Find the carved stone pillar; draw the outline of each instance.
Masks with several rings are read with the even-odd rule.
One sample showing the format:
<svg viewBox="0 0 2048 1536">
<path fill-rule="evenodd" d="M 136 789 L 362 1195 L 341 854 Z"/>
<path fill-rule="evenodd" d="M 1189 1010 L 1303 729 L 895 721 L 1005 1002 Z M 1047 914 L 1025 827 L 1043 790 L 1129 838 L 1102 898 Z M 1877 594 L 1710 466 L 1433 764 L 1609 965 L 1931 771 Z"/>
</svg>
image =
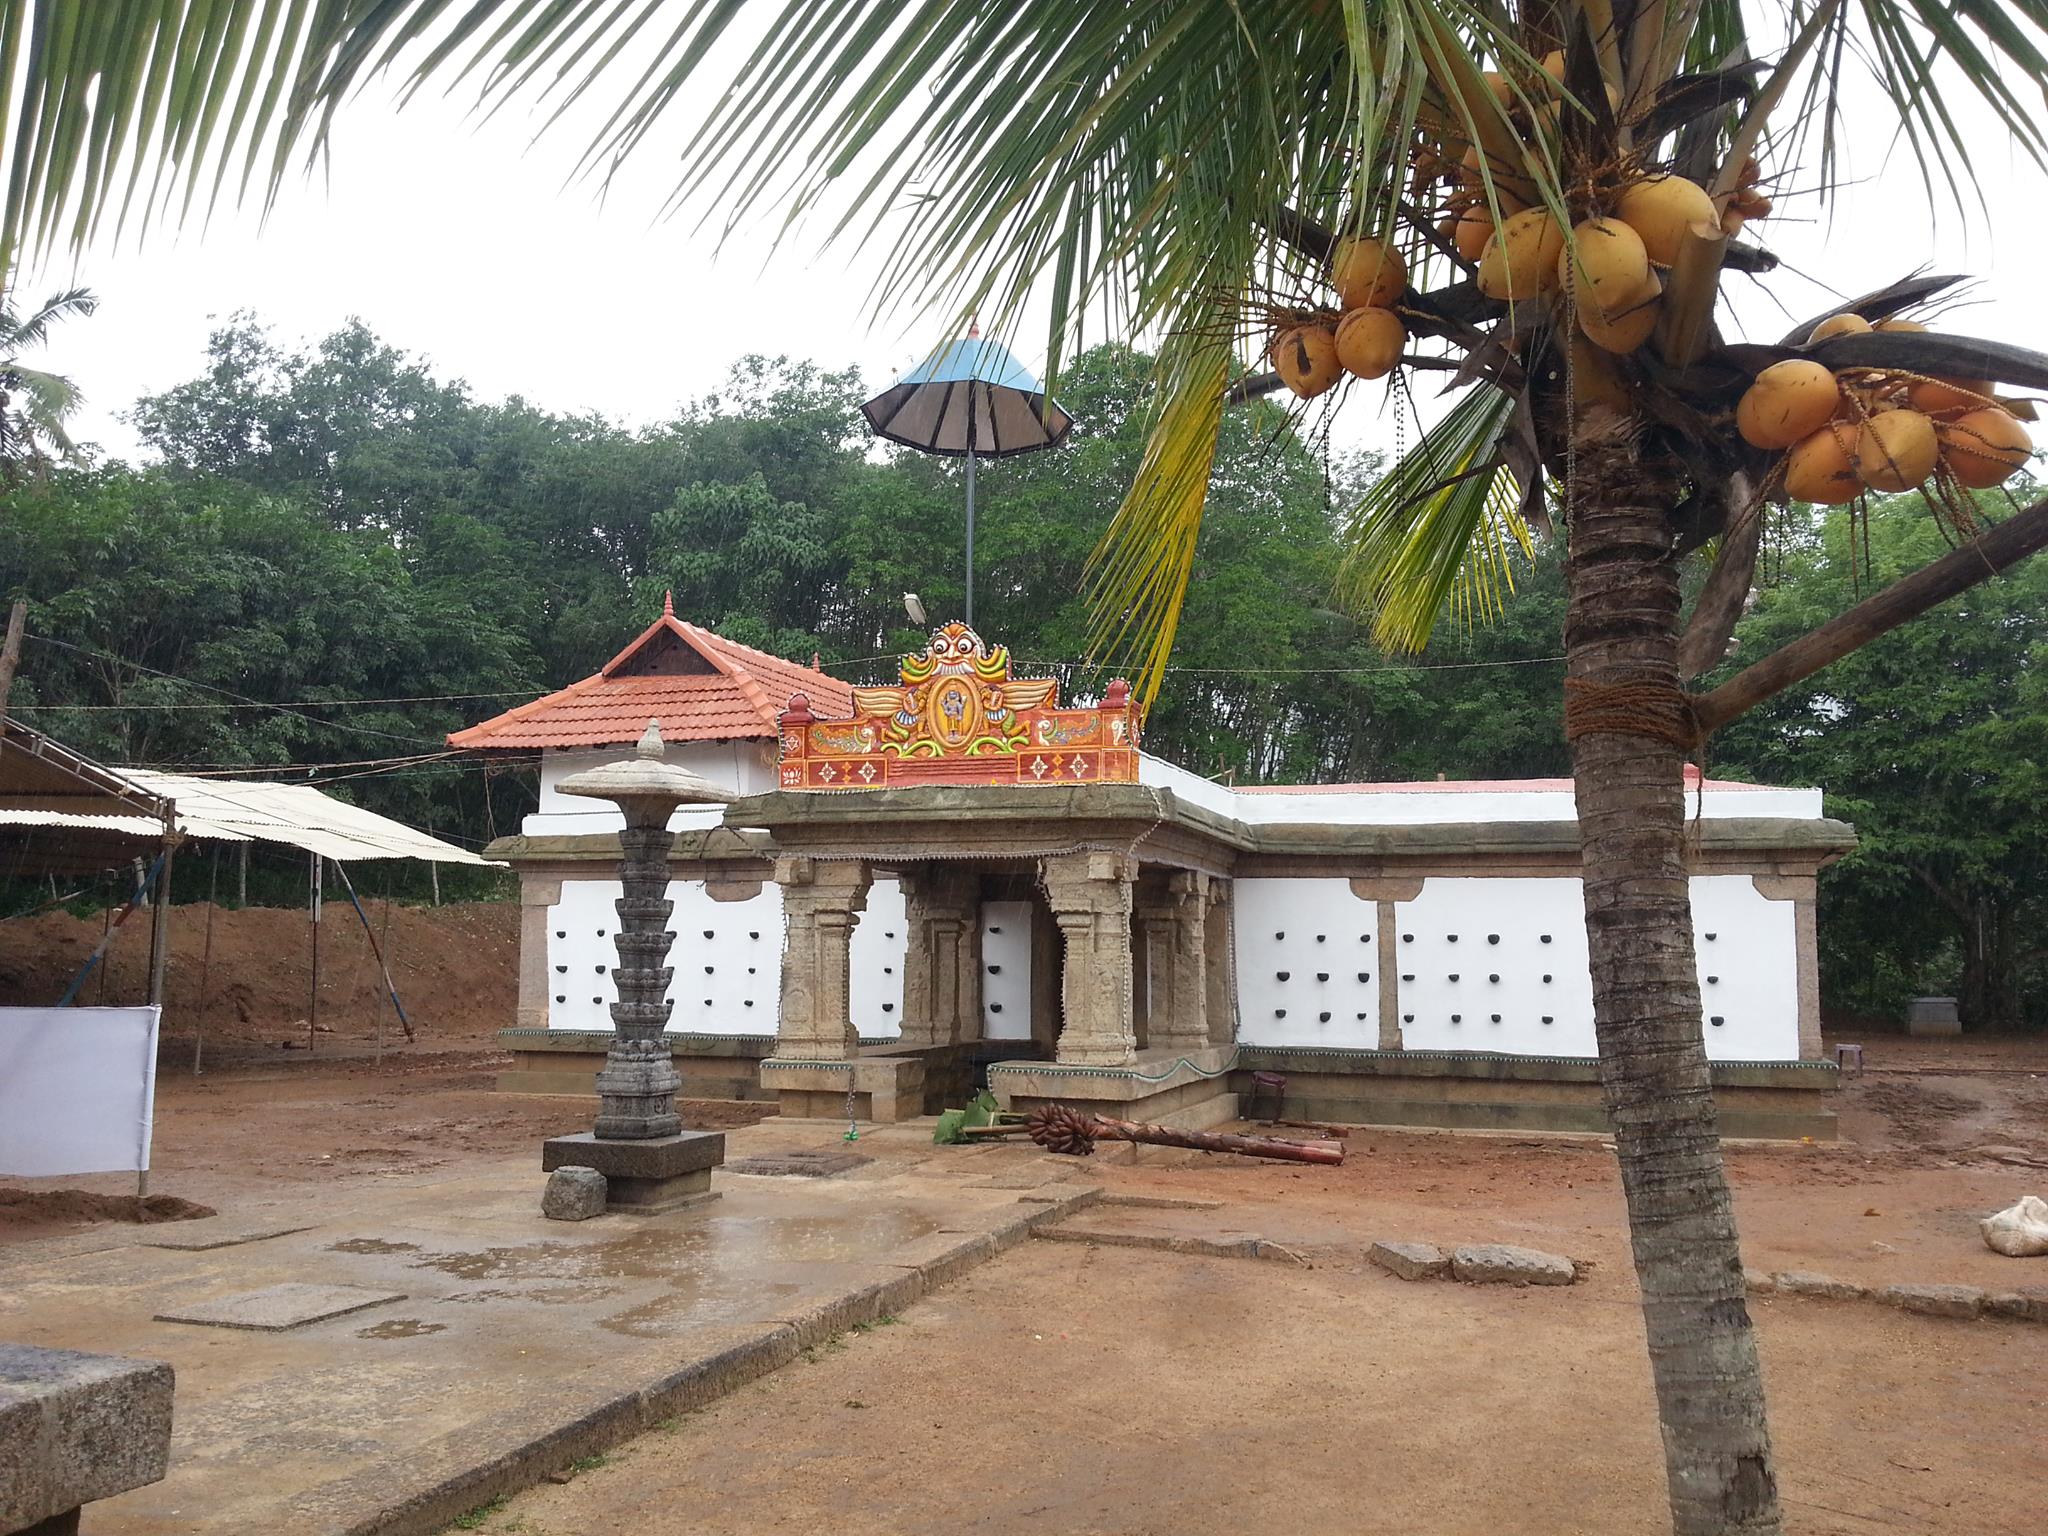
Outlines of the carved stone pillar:
<svg viewBox="0 0 2048 1536">
<path fill-rule="evenodd" d="M 593 1130 L 598 1139 L 643 1140 L 676 1136 L 682 1127 L 673 1102 L 680 1080 L 664 1035 L 672 1004 L 665 998 L 674 969 L 664 964 L 675 936 L 666 926 L 674 905 L 666 896 L 669 851 L 675 839 L 664 823 L 635 816 L 636 806 L 628 804 L 629 824 L 619 833 L 623 895 L 614 903 L 619 921 L 614 937 L 617 960 L 613 974 L 618 1000 L 609 1007 L 617 1035 L 595 1080 L 601 1106 Z"/>
<path fill-rule="evenodd" d="M 1161 887 L 1139 890 L 1137 916 L 1147 977 L 1145 1037 L 1149 1048 L 1200 1049 L 1208 1044 L 1207 928 L 1210 876 L 1196 871 L 1173 872 Z"/>
<path fill-rule="evenodd" d="M 1237 1040 L 1237 1000 L 1235 990 L 1233 910 L 1230 881 L 1214 878 L 1209 881 L 1205 927 L 1206 1003 L 1208 1041 L 1213 1045 L 1229 1045 Z"/>
<path fill-rule="evenodd" d="M 981 1037 L 980 1003 L 981 927 L 979 919 L 980 878 L 976 871 L 938 865 L 926 865 L 898 872 L 907 910 L 901 1043 L 907 1046 L 947 1045 Z"/>
<path fill-rule="evenodd" d="M 803 857 L 777 858 L 774 877 L 782 889 L 785 928 L 778 1037 L 774 1055 L 784 1059 L 844 1061 L 857 1055 L 858 1037 L 850 1015 L 850 937 L 857 916 L 864 908 L 872 874 L 863 861 L 816 861 Z"/>
<path fill-rule="evenodd" d="M 1046 894 L 1063 941 L 1061 993 L 1062 1025 L 1055 1056 L 1060 1063 L 1117 1066 L 1132 1063 L 1136 1053 L 1132 992 L 1131 917 L 1136 860 L 1106 851 L 1056 855 L 1041 861 Z"/>
</svg>

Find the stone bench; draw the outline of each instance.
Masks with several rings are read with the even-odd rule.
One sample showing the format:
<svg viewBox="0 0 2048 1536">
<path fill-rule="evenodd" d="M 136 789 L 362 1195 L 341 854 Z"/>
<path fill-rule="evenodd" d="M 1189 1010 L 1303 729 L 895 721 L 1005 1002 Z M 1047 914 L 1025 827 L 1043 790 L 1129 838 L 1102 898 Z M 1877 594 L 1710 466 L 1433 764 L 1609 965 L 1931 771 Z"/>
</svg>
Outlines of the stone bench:
<svg viewBox="0 0 2048 1536">
<path fill-rule="evenodd" d="M 174 1372 L 168 1363 L 0 1343 L 0 1532 L 56 1536 L 77 1531 L 81 1506 L 164 1478 L 171 1437 Z"/>
</svg>

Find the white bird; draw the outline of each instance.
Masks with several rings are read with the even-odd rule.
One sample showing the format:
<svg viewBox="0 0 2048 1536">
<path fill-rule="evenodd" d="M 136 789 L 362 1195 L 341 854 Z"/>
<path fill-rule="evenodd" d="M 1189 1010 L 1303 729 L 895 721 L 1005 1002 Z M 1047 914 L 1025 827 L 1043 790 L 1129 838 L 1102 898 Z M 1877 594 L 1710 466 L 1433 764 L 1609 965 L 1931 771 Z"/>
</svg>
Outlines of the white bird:
<svg viewBox="0 0 2048 1536">
<path fill-rule="evenodd" d="M 923 627 L 927 622 L 926 611 L 918 595 L 913 592 L 905 592 L 902 598 L 903 604 L 907 614 L 913 623 Z"/>
</svg>

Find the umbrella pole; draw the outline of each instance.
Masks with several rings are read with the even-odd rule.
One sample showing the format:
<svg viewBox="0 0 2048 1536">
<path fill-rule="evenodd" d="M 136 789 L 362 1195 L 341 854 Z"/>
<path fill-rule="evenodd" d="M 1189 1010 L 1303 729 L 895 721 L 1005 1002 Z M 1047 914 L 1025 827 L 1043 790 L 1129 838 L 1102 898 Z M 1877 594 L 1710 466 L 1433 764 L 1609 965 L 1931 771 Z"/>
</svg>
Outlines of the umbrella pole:
<svg viewBox="0 0 2048 1536">
<path fill-rule="evenodd" d="M 975 519 L 975 457 L 970 426 L 970 438 L 966 455 L 966 562 L 965 623 L 971 628 L 974 621 L 974 541 Z"/>
</svg>

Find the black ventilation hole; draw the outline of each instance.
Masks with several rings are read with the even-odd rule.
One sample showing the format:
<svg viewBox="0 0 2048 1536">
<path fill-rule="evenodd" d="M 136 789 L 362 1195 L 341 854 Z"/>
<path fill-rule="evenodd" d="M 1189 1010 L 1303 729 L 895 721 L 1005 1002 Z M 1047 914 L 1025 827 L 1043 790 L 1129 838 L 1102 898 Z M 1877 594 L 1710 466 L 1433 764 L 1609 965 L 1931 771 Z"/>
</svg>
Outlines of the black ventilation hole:
<svg viewBox="0 0 2048 1536">
<path fill-rule="evenodd" d="M 882 1008 L 885 1013 L 893 1013 L 895 1006 L 893 1003 L 883 1003 Z"/>
<path fill-rule="evenodd" d="M 1717 976 L 1711 975 L 1707 977 L 1708 984 L 1718 984 L 1720 978 Z"/>
<path fill-rule="evenodd" d="M 566 1003 L 566 995 L 556 995 L 555 1000 L 558 1003 Z"/>
<path fill-rule="evenodd" d="M 1284 941 L 1285 937 L 1285 931 L 1275 932 L 1275 941 Z"/>
<path fill-rule="evenodd" d="M 566 931 L 560 930 L 556 930 L 556 937 L 562 939 L 567 939 Z"/>
<path fill-rule="evenodd" d="M 1333 1015 L 1328 1011 L 1324 1011 L 1319 1013 L 1318 1017 L 1320 1022 L 1328 1023 Z"/>
<path fill-rule="evenodd" d="M 989 1005 L 989 1012 L 1000 1014 L 1003 1010 L 1003 1005 L 999 1003 L 993 1003 Z"/>
<path fill-rule="evenodd" d="M 1553 1023 L 1553 1016 L 1545 1015 L 1541 1017 L 1541 1022 L 1547 1025 Z"/>
<path fill-rule="evenodd" d="M 1277 1018 L 1285 1018 L 1287 1014 L 1287 1010 L 1283 1008 L 1274 1009 L 1274 1016 Z"/>
<path fill-rule="evenodd" d="M 567 968 L 566 964 L 555 965 L 556 972 L 566 974 Z"/>
<path fill-rule="evenodd" d="M 713 999 L 709 998 L 706 998 L 702 1000 L 704 1005 L 708 1007 L 713 1006 Z"/>
<path fill-rule="evenodd" d="M 1500 976 L 1497 974 L 1490 974 L 1488 978 L 1490 983 L 1498 984 L 1500 980 Z"/>
<path fill-rule="evenodd" d="M 1461 1022 L 1462 1018 L 1461 1014 L 1454 1013 L 1450 1017 L 1451 1024 L 1457 1024 Z"/>
<path fill-rule="evenodd" d="M 747 974 L 756 974 L 758 968 L 750 966 L 747 969 Z"/>
<path fill-rule="evenodd" d="M 1411 982 L 1416 979 L 1414 973 L 1402 973 L 1401 980 L 1405 982 Z"/>
<path fill-rule="evenodd" d="M 1359 942 L 1364 943 L 1372 943 L 1372 936 L 1368 934 L 1361 934 L 1359 937 Z"/>
<path fill-rule="evenodd" d="M 601 938 L 606 936 L 606 930 L 601 928 L 596 930 L 597 936 Z"/>
<path fill-rule="evenodd" d="M 1402 943 L 1412 943 L 1414 936 L 1411 934 L 1402 934 Z"/>
<path fill-rule="evenodd" d="M 991 964 L 986 967 L 988 973 L 992 975 L 1000 974 L 1002 968 L 1000 964 Z"/>
<path fill-rule="evenodd" d="M 1290 979 L 1291 975 L 1291 971 L 1280 971 L 1276 973 L 1277 980 L 1284 983 Z"/>
<path fill-rule="evenodd" d="M 1361 1011 L 1356 1014 L 1355 1018 L 1360 1021 L 1364 1021 L 1367 1017 L 1366 1013 Z"/>
<path fill-rule="evenodd" d="M 761 934 L 757 931 L 750 931 L 749 936 L 750 940 L 758 940 Z"/>
<path fill-rule="evenodd" d="M 998 925 L 991 925 L 987 931 L 993 935 L 998 935 L 1002 932 L 1002 928 Z"/>
<path fill-rule="evenodd" d="M 1709 1022 L 1716 1027 L 1722 1026 L 1725 1022 L 1724 1016 L 1715 1015 L 1711 1017 Z"/>
<path fill-rule="evenodd" d="M 1544 974 L 1541 979 L 1546 984 L 1551 983 L 1553 977 L 1549 974 Z"/>
<path fill-rule="evenodd" d="M 603 999 L 599 997 L 593 997 L 593 1004 L 602 1004 Z"/>
<path fill-rule="evenodd" d="M 1497 1024 L 1501 1022 L 1502 1016 L 1497 1013 L 1489 1015 L 1491 1022 Z"/>
<path fill-rule="evenodd" d="M 1326 983 L 1329 979 L 1329 973 L 1316 973 L 1316 980 L 1320 983 Z"/>
<path fill-rule="evenodd" d="M 707 941 L 715 938 L 715 930 L 703 930 L 702 935 Z"/>
<path fill-rule="evenodd" d="M 894 931 L 890 931 L 885 933 L 885 939 L 892 940 L 896 937 Z"/>
<path fill-rule="evenodd" d="M 1497 945 L 1500 941 L 1500 936 L 1497 934 L 1488 934 L 1488 944 Z"/>
<path fill-rule="evenodd" d="M 1370 972 L 1356 972 L 1358 982 L 1362 983 L 1366 983 L 1370 981 Z"/>
<path fill-rule="evenodd" d="M 1540 936 L 1540 943 L 1548 944 L 1552 942 L 1552 936 L 1548 934 L 1544 934 Z"/>
<path fill-rule="evenodd" d="M 1446 936 L 1448 942 L 1453 943 L 1458 942 L 1458 935 L 1454 934 L 1450 934 Z"/>
<path fill-rule="evenodd" d="M 754 1006 L 754 1001 L 751 999 L 743 1000 L 743 1007 L 750 1008 Z"/>
<path fill-rule="evenodd" d="M 715 973 L 715 968 L 710 965 L 705 965 L 704 970 L 705 974 L 709 975 Z"/>
<path fill-rule="evenodd" d="M 1448 979 L 1452 982 L 1458 982 L 1460 973 L 1449 973 Z"/>
<path fill-rule="evenodd" d="M 1413 1023 L 1416 1016 L 1411 1013 L 1402 1015 L 1404 1023 Z"/>
<path fill-rule="evenodd" d="M 1316 943 L 1322 943 L 1326 941 L 1326 935 L 1320 934 L 1316 934 Z"/>
<path fill-rule="evenodd" d="M 884 966 L 884 973 L 886 975 L 893 974 L 893 966 Z M 752 973 L 752 968 L 750 968 L 750 973 Z"/>
<path fill-rule="evenodd" d="M 599 964 L 594 967 L 595 972 L 600 975 L 605 974 L 607 968 L 604 964 Z"/>
<path fill-rule="evenodd" d="M 1709 932 L 1704 934 L 1705 940 L 1714 941 L 1717 937 L 1717 933 Z"/>
</svg>

